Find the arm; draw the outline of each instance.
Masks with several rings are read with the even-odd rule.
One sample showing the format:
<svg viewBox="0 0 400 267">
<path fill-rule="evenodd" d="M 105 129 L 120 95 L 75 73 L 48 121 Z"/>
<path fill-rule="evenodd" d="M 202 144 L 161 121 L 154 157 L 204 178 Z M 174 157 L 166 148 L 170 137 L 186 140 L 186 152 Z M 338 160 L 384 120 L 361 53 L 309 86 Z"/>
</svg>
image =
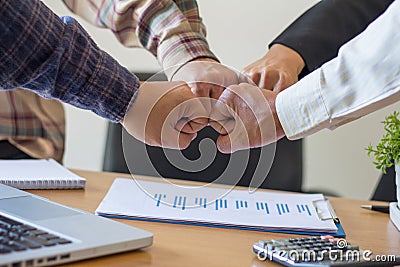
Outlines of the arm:
<svg viewBox="0 0 400 267">
<path fill-rule="evenodd" d="M 204 119 L 203 105 L 196 100 L 189 87 L 183 83 L 178 84 L 162 83 L 154 84 L 148 83 L 138 91 L 139 83 L 138 79 L 126 69 L 119 65 L 111 56 L 99 49 L 79 24 L 71 18 L 67 17 L 60 19 L 45 6 L 42 2 L 33 0 L 18 0 L 12 1 L 0 0 L 0 88 L 4 90 L 19 87 L 31 90 L 45 97 L 57 99 L 83 109 L 88 109 L 105 118 L 122 123 L 133 136 L 147 126 L 150 130 L 143 136 L 138 139 L 156 146 L 163 146 L 163 131 L 169 135 L 170 142 L 165 145 L 171 148 L 185 148 L 195 136 L 197 131 L 206 125 L 209 120 Z M 149 112 L 139 117 L 134 112 L 137 106 L 146 107 Z M 169 113 L 174 111 L 173 115 L 168 117 Z M 192 124 L 192 119 L 197 121 Z"/>
<path fill-rule="evenodd" d="M 400 100 L 400 74 L 399 70 L 400 54 L 400 35 L 398 29 L 400 25 L 400 1 L 395 1 L 382 16 L 377 19 L 361 34 L 344 45 L 339 51 L 338 57 L 327 63 L 307 76 L 291 87 L 279 94 L 276 101 L 276 107 L 279 119 L 286 135 L 291 139 L 301 138 L 325 128 L 333 129 L 388 105 Z"/>
<path fill-rule="evenodd" d="M 306 71 L 310 72 L 318 68 L 324 63 L 336 57 L 339 49 L 342 45 L 360 33 L 374 20 L 386 10 L 393 0 L 367 0 L 359 1 L 337 0 L 323 0 L 307 11 L 294 22 L 270 44 L 270 47 L 276 44 L 282 44 L 296 51 L 303 59 L 305 63 Z"/>
<path fill-rule="evenodd" d="M 187 82 L 196 96 L 203 97 L 218 98 L 226 86 L 239 83 L 241 78 L 238 73 L 219 63 L 215 55 L 211 52 L 206 39 L 206 30 L 199 13 L 196 0 L 129 0 L 125 1 L 111 0 L 64 0 L 68 7 L 74 12 L 98 26 L 106 27 L 112 30 L 120 42 L 129 47 L 141 45 L 152 53 L 158 60 L 169 80 Z M 210 104 L 205 104 L 208 110 Z"/>
<path fill-rule="evenodd" d="M 123 117 L 130 101 L 139 86 L 139 80 L 127 70 L 118 64 L 111 56 L 99 49 L 79 24 L 71 18 L 65 17 L 61 19 L 52 12 L 43 4 L 39 1 L 8 1 L 2 0 L 0 4 L 1 15 L 0 20 L 0 88 L 5 89 L 11 89 L 21 87 L 32 90 L 47 98 L 55 98 L 81 108 L 90 110 L 101 116 L 114 121 L 120 121 Z"/>
<path fill-rule="evenodd" d="M 302 79 L 297 83 L 280 93 L 273 92 L 246 84 L 232 86 L 222 94 L 211 117 L 213 127 L 221 133 L 217 141 L 218 149 L 223 152 L 228 152 L 253 147 L 263 146 L 273 142 L 285 135 L 290 139 L 298 139 L 312 134 L 325 128 L 333 129 L 400 100 L 400 72 L 399 68 L 400 56 L 400 34 L 398 30 L 400 23 L 400 1 L 395 1 L 382 16 L 377 19 L 361 34 L 340 48 L 338 56 Z"/>
<path fill-rule="evenodd" d="M 195 59 L 202 58 L 209 58 L 217 61 L 216 56 L 211 52 L 206 39 L 206 30 L 199 13 L 196 0 L 132 0 L 125 1 L 111 0 L 64 0 L 65 4 L 74 12 L 97 26 L 106 27 L 112 30 L 120 42 L 126 46 L 130 47 L 141 46 L 148 50 L 156 57 L 169 78 L 178 70 L 179 66 Z"/>
<path fill-rule="evenodd" d="M 270 49 L 263 57 L 244 68 L 245 74 L 251 78 L 259 87 L 270 90 L 280 91 L 297 82 L 298 78 L 301 78 L 327 61 L 336 57 L 339 47 L 361 32 L 393 2 L 393 0 L 367 0 L 359 1 L 337 0 L 324 0 L 315 5 L 298 18 L 269 45 Z"/>
</svg>

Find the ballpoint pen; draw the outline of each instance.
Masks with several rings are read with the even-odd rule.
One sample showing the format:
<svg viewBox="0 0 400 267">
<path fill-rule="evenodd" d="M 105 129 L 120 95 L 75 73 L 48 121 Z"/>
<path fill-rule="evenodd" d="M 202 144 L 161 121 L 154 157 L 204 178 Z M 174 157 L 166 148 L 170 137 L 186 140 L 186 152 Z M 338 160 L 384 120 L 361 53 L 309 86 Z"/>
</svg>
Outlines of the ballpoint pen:
<svg viewBox="0 0 400 267">
<path fill-rule="evenodd" d="M 385 206 L 371 205 L 362 205 L 361 208 L 368 209 L 374 211 L 385 213 L 389 213 L 389 206 Z"/>
</svg>

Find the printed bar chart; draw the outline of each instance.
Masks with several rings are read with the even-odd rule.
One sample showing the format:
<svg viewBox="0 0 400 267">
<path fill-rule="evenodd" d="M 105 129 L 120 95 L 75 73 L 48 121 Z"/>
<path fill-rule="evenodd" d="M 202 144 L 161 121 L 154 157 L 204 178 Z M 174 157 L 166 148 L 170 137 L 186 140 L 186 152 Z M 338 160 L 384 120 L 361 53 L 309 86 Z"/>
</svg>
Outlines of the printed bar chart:
<svg viewBox="0 0 400 267">
<path fill-rule="evenodd" d="M 300 232 L 311 231 L 318 233 L 336 233 L 338 229 L 333 220 L 320 218 L 328 218 L 331 213 L 329 206 L 322 194 L 293 194 L 269 192 L 251 192 L 247 190 L 227 190 L 222 188 L 178 186 L 164 183 L 141 181 L 140 187 L 131 180 L 117 178 L 113 184 L 105 199 L 97 210 L 98 214 L 120 214 L 141 220 L 145 219 L 166 222 L 170 222 L 221 227 L 236 227 L 241 229 L 258 230 L 291 230 Z M 147 189 L 145 193 L 143 188 Z"/>
<path fill-rule="evenodd" d="M 295 213 L 309 216 L 313 216 L 312 210 L 308 204 L 303 204 L 283 203 L 271 201 L 255 201 L 253 202 L 249 200 L 226 198 L 214 200 L 214 203 L 207 202 L 207 197 L 197 197 L 191 198 L 188 196 L 176 195 L 172 197 L 173 201 L 172 207 L 184 211 L 189 207 L 193 208 L 200 207 L 205 209 L 213 206 L 215 211 L 222 211 L 231 209 L 240 210 L 251 210 L 260 211 L 267 215 L 278 215 L 282 216 L 291 214 L 293 210 Z M 167 193 L 158 193 L 154 195 L 156 207 L 160 207 L 163 201 L 168 201 Z M 271 212 L 270 207 L 274 207 Z"/>
</svg>

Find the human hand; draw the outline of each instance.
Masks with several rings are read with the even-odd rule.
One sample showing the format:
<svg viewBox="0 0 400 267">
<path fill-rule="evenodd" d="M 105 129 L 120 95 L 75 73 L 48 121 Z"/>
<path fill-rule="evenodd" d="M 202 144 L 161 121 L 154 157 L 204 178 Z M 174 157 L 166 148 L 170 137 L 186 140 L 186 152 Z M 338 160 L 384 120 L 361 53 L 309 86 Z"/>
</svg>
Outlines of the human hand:
<svg viewBox="0 0 400 267">
<path fill-rule="evenodd" d="M 247 80 L 245 76 L 233 70 L 210 58 L 200 58 L 187 63 L 180 68 L 172 77 L 172 81 L 185 81 L 191 87 L 194 94 L 199 97 L 206 97 L 212 99 L 218 99 L 226 87 L 234 84 L 238 84 Z M 211 101 L 205 106 L 207 111 L 211 112 L 212 105 L 213 101 Z"/>
<path fill-rule="evenodd" d="M 137 139 L 149 145 L 175 149 L 183 149 L 189 146 L 190 142 L 196 137 L 198 132 L 208 124 L 208 117 L 209 113 L 206 112 L 202 103 L 202 99 L 195 97 L 188 85 L 182 82 L 145 82 L 140 88 L 136 98 L 127 112 L 122 122 L 122 124 L 129 133 Z"/>
<path fill-rule="evenodd" d="M 284 136 L 284 132 L 277 116 L 275 106 L 275 101 L 278 93 L 263 89 L 257 87 L 243 82 L 242 84 L 229 86 L 221 95 L 214 107 L 214 109 L 210 116 L 210 125 L 221 134 L 217 140 L 217 149 L 223 153 L 229 153 L 244 149 L 259 147 L 269 144 L 278 140 Z"/>
<path fill-rule="evenodd" d="M 260 59 L 252 63 L 243 69 L 243 73 L 253 80 L 253 82 L 261 88 L 278 92 L 283 90 L 292 85 L 298 81 L 298 76 L 304 67 L 305 65 L 304 61 L 300 55 L 295 51 L 285 46 L 278 44 L 274 44 L 266 54 Z"/>
</svg>

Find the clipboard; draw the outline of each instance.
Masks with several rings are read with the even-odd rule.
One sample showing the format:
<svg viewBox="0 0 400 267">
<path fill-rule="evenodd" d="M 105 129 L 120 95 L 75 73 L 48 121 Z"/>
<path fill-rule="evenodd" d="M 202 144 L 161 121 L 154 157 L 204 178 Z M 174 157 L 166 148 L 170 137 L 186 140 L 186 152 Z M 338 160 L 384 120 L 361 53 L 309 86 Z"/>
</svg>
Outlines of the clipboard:
<svg viewBox="0 0 400 267">
<path fill-rule="evenodd" d="M 337 228 L 337 232 L 335 233 L 323 233 L 308 231 L 298 231 L 278 230 L 271 230 L 270 232 L 284 233 L 291 234 L 307 235 L 316 236 L 325 235 L 329 235 L 340 238 L 345 238 L 346 236 L 345 230 L 344 230 L 336 213 L 328 198 L 323 198 L 325 199 L 317 200 L 313 201 L 313 204 L 316 211 L 320 220 L 324 221 L 327 220 L 332 220 L 335 224 Z M 322 214 L 319 212 L 319 207 L 320 203 L 324 203 L 327 205 L 329 213 L 327 214 Z"/>
<path fill-rule="evenodd" d="M 142 188 L 132 179 L 116 178 L 109 191 L 97 209 L 96 214 L 111 218 L 115 218 L 179 224 L 234 229 L 306 235 L 331 235 L 337 237 L 345 237 L 346 235 L 334 210 L 328 199 L 324 198 L 322 194 L 303 194 L 297 193 L 293 194 L 270 192 L 256 192 L 251 194 L 244 190 L 232 190 L 217 201 L 209 201 L 212 195 L 220 193 L 221 188 L 196 188 L 195 192 L 189 192 L 191 187 L 175 188 L 173 184 L 158 182 L 140 181 L 141 185 L 148 188 Z M 199 205 L 198 207 L 189 207 L 189 203 Z M 199 199 L 200 195 L 204 197 L 204 203 Z M 162 200 L 167 200 L 168 204 L 163 204 Z"/>
</svg>

